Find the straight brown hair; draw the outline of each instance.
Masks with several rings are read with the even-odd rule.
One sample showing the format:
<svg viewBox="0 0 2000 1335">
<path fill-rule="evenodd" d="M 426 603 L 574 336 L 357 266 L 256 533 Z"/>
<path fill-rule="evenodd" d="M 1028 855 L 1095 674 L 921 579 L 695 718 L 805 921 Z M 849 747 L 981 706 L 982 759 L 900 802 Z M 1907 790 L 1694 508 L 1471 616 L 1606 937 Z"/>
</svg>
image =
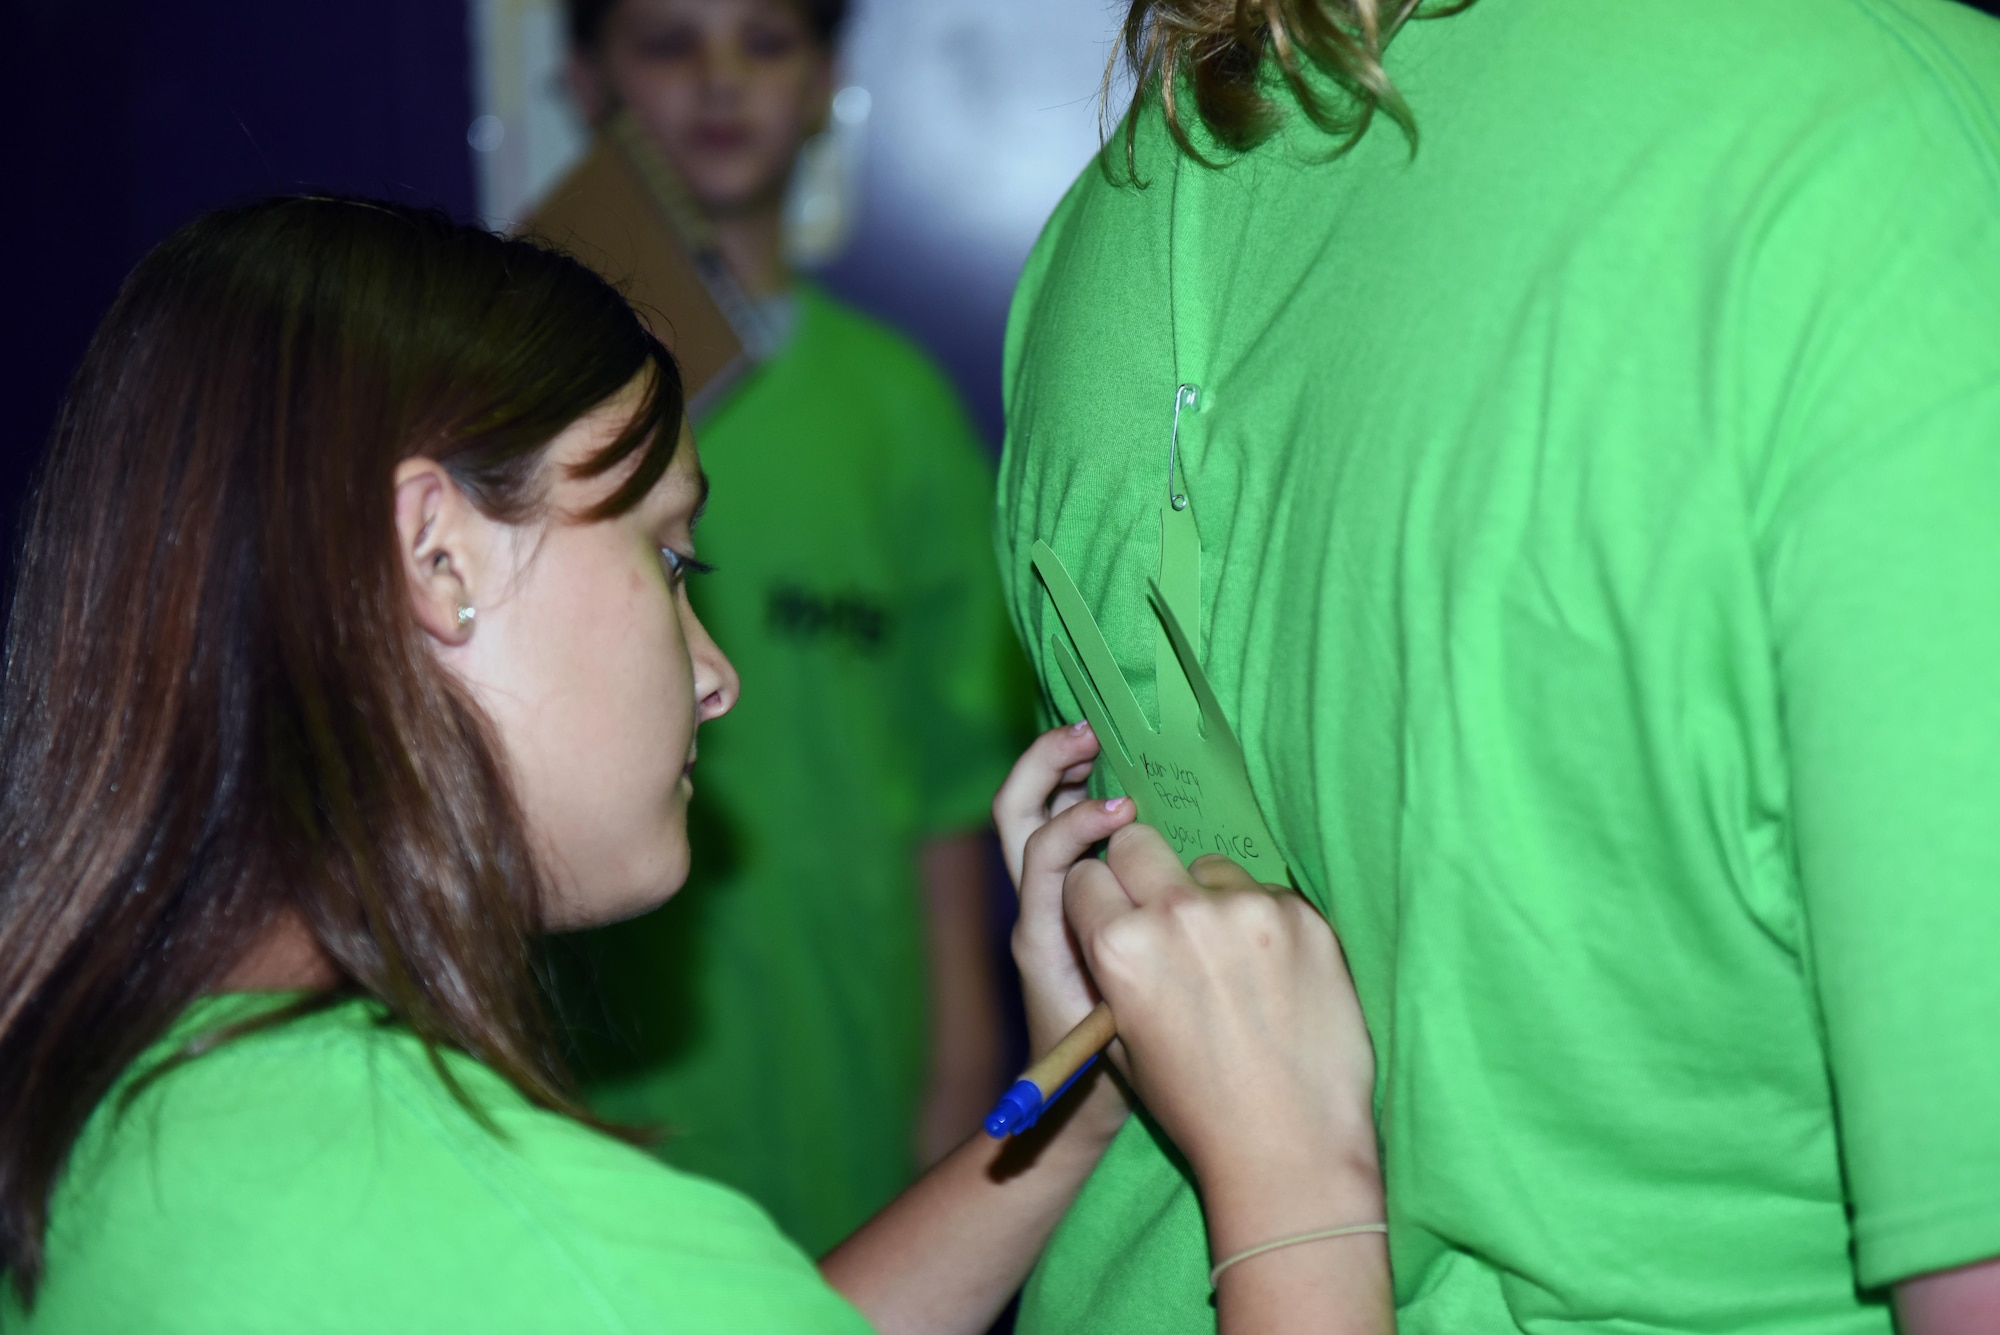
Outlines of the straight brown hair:
<svg viewBox="0 0 2000 1335">
<path fill-rule="evenodd" d="M 301 917 L 345 980 L 338 995 L 367 995 L 423 1039 L 448 1083 L 442 1050 L 469 1052 L 537 1104 L 579 1116 L 545 1018 L 533 955 L 544 885 L 486 718 L 432 655 L 413 616 L 397 550 L 391 475 L 408 456 L 435 458 L 486 514 L 511 523 L 535 518 L 546 501 L 545 445 L 568 425 L 643 375 L 649 389 L 632 422 L 581 471 L 631 470 L 591 519 L 634 507 L 669 466 L 684 409 L 678 368 L 614 289 L 570 257 L 426 212 L 372 201 L 285 197 L 212 214 L 180 230 L 138 264 L 99 329 L 72 385 L 29 504 L 0 681 L 0 1274 L 30 1304 L 43 1270 L 50 1201 L 80 1130 L 126 1071 L 196 996 L 213 989 L 282 913 Z M 319 995 L 279 1013 L 278 1020 L 330 1002 Z"/>
</svg>

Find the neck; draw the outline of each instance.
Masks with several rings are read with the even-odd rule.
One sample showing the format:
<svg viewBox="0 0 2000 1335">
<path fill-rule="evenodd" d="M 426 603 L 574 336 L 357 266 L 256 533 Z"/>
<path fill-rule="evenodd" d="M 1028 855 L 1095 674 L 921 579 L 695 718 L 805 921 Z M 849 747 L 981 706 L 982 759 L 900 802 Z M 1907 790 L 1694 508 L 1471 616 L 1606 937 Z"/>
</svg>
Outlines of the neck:
<svg viewBox="0 0 2000 1335">
<path fill-rule="evenodd" d="M 301 915 L 293 910 L 285 910 L 237 962 L 216 990 L 258 992 L 327 990 L 339 984 L 340 974 Z"/>
<path fill-rule="evenodd" d="M 783 255 L 782 202 L 713 218 L 712 225 L 717 249 L 748 297 L 761 299 L 781 292 L 789 285 L 790 277 Z"/>
</svg>

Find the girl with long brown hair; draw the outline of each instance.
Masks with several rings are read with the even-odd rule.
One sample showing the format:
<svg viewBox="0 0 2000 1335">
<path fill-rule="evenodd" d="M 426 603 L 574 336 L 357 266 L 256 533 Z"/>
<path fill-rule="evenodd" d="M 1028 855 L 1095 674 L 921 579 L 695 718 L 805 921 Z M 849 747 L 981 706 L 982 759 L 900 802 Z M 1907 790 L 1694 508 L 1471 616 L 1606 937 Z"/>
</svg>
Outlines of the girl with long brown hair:
<svg viewBox="0 0 2000 1335">
<path fill-rule="evenodd" d="M 696 729 L 734 706 L 736 677 L 685 599 L 704 484 L 672 360 L 611 288 L 565 256 L 392 205 L 295 197 L 220 212 L 189 225 L 140 263 L 89 349 L 40 476 L 18 563 L 0 722 L 0 1325 L 36 1331 L 297 1329 L 778 1330 L 985 1329 L 1127 1114 L 1122 1086 L 1100 1077 L 1024 1143 L 968 1143 L 823 1262 L 820 1272 L 741 1196 L 665 1167 L 589 1120 L 570 1097 L 536 978 L 536 936 L 646 910 L 684 879 Z M 1378 1219 L 1366 1044 L 1331 934 L 1297 898 L 1265 894 L 1225 862 L 1189 874 L 1124 803 L 1079 800 L 1096 740 L 1073 728 L 1045 735 L 1018 764 L 994 808 L 1024 900 L 1017 946 L 1038 1044 L 1064 1032 L 1103 993 L 1121 1018 L 1125 1075 L 1243 1233 L 1277 1234 L 1329 1209 Z M 1224 1322 L 1248 1330 L 1323 1307 L 1366 1329 L 1386 1312 L 1379 1238 L 1359 1236 L 1345 1294 L 1291 1268 L 1284 1249 L 1246 1262 L 1269 1282 L 1224 1293 Z"/>
</svg>

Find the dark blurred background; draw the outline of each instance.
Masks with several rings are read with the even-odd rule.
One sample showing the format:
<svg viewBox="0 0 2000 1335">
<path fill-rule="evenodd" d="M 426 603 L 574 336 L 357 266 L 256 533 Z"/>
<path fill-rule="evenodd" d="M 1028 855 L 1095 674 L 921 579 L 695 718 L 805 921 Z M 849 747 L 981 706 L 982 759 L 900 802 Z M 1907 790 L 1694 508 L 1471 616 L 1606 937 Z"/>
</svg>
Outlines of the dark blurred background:
<svg viewBox="0 0 2000 1335">
<path fill-rule="evenodd" d="M 503 223 L 521 215 L 573 152 L 581 132 L 562 122 L 560 0 L 0 0 L 0 97 L 6 98 L 8 198 L 0 233 L 8 263 L 6 356 L 0 358 L 0 576 L 6 573 L 20 501 L 69 376 L 125 273 L 148 248 L 201 210 L 266 193 L 314 189 L 387 196 Z M 828 286 L 914 335 L 947 365 L 992 444 L 999 435 L 999 347 L 1010 286 L 1040 224 L 1096 144 L 1096 91 L 1117 16 L 1105 0 L 857 0 L 846 44 L 847 81 L 864 91 L 843 100 L 848 194 L 838 247 L 819 262 Z"/>
<path fill-rule="evenodd" d="M 340 4 L 151 0 L 7 0 L 0 73 L 10 135 L 5 233 L 9 333 L 0 410 L 0 499 L 12 551 L 12 526 L 29 469 L 53 420 L 64 385 L 125 273 L 151 245 L 200 211 L 250 195 L 309 187 L 360 191 L 437 204 L 465 217 L 476 210 L 474 171 L 465 136 L 471 99 L 464 6 L 456 0 L 341 0 Z"/>
<path fill-rule="evenodd" d="M 0 97 L 6 98 L 8 200 L 0 230 L 7 265 L 5 357 L 0 357 L 0 564 L 7 561 L 20 499 L 70 373 L 125 272 L 150 245 L 203 209 L 268 192 L 319 189 L 387 195 L 501 223 L 520 214 L 573 149 L 560 122 L 558 0 L 95 0 L 0 0 Z M 861 0 L 849 35 L 844 128 L 853 187 L 844 239 L 821 267 L 829 286 L 915 335 L 949 368 L 991 442 L 1000 432 L 999 350 L 1008 293 L 1035 231 L 1096 144 L 1096 86 L 1122 6 L 1096 0 Z"/>
</svg>

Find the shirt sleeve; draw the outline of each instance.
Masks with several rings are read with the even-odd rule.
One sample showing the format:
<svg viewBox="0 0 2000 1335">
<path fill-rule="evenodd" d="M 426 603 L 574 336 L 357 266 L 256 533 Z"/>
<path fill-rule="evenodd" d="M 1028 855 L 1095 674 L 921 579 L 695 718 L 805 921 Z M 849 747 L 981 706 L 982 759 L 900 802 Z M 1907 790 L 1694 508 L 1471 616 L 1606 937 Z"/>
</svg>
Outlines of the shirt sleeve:
<svg viewBox="0 0 2000 1335">
<path fill-rule="evenodd" d="M 1752 221 L 1755 279 L 1740 327 L 1746 402 L 1769 409 L 1762 436 L 1773 444 L 1750 491 L 1759 517 L 1790 776 L 1792 833 L 1805 920 L 1806 967 L 1821 1013 L 1854 1221 L 1859 1277 L 1866 1288 L 2000 1255 L 2000 643 L 2000 155 L 1990 101 L 1932 91 L 1882 104 L 1802 150 L 1769 215 Z"/>
<path fill-rule="evenodd" d="M 994 485 L 993 469 L 961 406 L 939 377 L 926 366 L 910 387 L 910 402 L 921 407 L 922 429 L 915 433 L 909 500 L 916 586 L 912 593 L 907 715 L 920 769 L 918 828 L 923 835 L 940 835 L 986 826 L 993 796 L 1029 734 L 1032 685 L 1004 607 L 992 538 Z"/>
</svg>

